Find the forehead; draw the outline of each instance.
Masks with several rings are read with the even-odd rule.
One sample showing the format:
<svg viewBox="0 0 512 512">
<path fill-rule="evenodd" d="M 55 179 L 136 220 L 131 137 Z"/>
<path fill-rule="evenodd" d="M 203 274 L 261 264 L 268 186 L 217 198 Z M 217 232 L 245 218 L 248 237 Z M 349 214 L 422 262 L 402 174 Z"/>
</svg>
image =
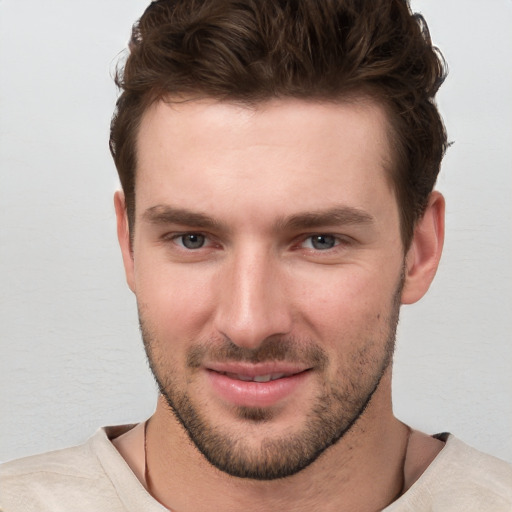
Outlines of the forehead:
<svg viewBox="0 0 512 512">
<path fill-rule="evenodd" d="M 187 208 L 198 205 L 207 210 L 216 209 L 218 201 L 229 201 L 233 208 L 250 206 L 255 196 L 277 211 L 280 203 L 293 204 L 301 201 L 304 209 L 318 209 L 320 202 L 371 202 L 377 187 L 382 193 L 392 194 L 389 177 L 391 161 L 387 116 L 384 108 L 369 100 L 355 100 L 341 103 L 309 101 L 294 99 L 276 99 L 253 106 L 203 99 L 199 100 L 159 102 L 149 107 L 142 119 L 137 142 L 137 158 L 136 197 L 137 207 L 182 202 Z"/>
<path fill-rule="evenodd" d="M 358 138 L 364 130 L 363 138 L 370 144 L 378 143 L 383 152 L 383 158 L 388 159 L 387 135 L 390 130 L 390 126 L 385 108 L 371 97 L 354 95 L 342 101 L 328 101 L 304 100 L 291 98 L 273 99 L 259 103 L 249 104 L 239 102 L 219 101 L 211 98 L 193 99 L 170 98 L 153 103 L 143 114 L 137 140 L 138 149 L 147 142 L 147 134 L 152 140 L 157 130 L 160 140 L 169 135 L 183 139 L 193 132 L 196 139 L 199 129 L 205 143 L 217 137 L 219 129 L 226 135 L 236 135 L 240 138 L 245 137 L 244 144 L 252 136 L 263 138 L 266 133 L 270 139 L 280 130 L 279 136 L 283 143 L 297 144 L 304 138 L 310 139 L 319 135 L 323 138 L 336 139 L 337 135 L 346 136 L 346 128 L 351 130 L 354 138 Z"/>
</svg>

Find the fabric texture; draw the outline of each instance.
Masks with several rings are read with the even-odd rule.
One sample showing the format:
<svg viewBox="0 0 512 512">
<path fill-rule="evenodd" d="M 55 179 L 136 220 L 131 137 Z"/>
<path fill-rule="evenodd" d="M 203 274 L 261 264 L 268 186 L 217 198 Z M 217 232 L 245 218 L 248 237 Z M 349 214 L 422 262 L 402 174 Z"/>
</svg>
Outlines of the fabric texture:
<svg viewBox="0 0 512 512">
<path fill-rule="evenodd" d="M 448 434 L 443 434 L 436 437 L 446 442 L 445 446 L 421 476 L 404 495 L 383 510 L 388 512 L 512 512 L 512 466 L 504 461 L 481 452 L 467 445 L 452 435 Z"/>
<path fill-rule="evenodd" d="M 127 430 L 131 426 L 102 428 L 83 445 L 9 462 L 0 467 L 0 502 L 3 512 L 162 512 L 168 510 L 149 495 L 109 439 Z M 450 434 L 443 439 L 446 445 L 416 483 L 400 498 L 384 510 L 388 512 L 469 512 L 512 512 L 512 466 L 503 461 L 475 450 Z"/>
</svg>

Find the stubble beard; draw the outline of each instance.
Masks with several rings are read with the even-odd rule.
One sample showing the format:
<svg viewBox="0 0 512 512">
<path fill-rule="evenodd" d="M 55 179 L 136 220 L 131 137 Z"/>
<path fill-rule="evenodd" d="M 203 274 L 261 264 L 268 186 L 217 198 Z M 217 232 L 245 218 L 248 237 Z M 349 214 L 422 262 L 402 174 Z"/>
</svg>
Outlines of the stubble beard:
<svg viewBox="0 0 512 512">
<path fill-rule="evenodd" d="M 239 432 L 239 428 L 230 431 L 212 423 L 203 413 L 201 403 L 195 403 L 184 388 L 178 384 L 175 369 L 160 363 L 159 358 L 155 353 L 158 342 L 148 328 L 139 310 L 141 331 L 149 364 L 161 394 L 165 399 L 170 409 L 200 453 L 215 467 L 231 476 L 260 480 L 272 480 L 294 475 L 314 462 L 323 452 L 343 438 L 363 414 L 391 364 L 393 357 L 403 281 L 402 277 L 393 297 L 391 309 L 383 329 L 373 335 L 377 337 L 366 341 L 352 354 L 346 366 L 340 369 L 335 383 L 324 382 L 300 430 L 262 439 L 258 447 L 247 441 L 247 433 Z M 280 337 L 267 340 L 255 350 L 244 349 L 227 340 L 199 344 L 191 348 L 187 357 L 187 369 L 199 368 L 204 355 L 223 361 L 240 361 L 253 362 L 283 360 L 310 364 L 320 376 L 328 363 L 328 357 L 322 348 L 312 343 L 287 337 Z M 274 411 L 270 408 L 236 407 L 234 414 L 240 420 L 245 420 L 252 429 L 257 423 L 263 427 L 273 419 Z"/>
</svg>

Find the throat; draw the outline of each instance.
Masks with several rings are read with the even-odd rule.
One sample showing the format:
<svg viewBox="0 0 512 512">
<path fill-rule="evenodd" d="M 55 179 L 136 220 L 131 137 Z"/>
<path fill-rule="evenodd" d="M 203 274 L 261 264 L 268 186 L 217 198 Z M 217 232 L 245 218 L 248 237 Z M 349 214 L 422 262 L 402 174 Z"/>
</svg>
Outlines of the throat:
<svg viewBox="0 0 512 512">
<path fill-rule="evenodd" d="M 374 444 L 365 442 L 363 429 L 355 428 L 343 442 L 334 445 L 315 463 L 304 470 L 290 477 L 268 481 L 234 478 L 197 459 L 193 454 L 175 452 L 184 446 L 178 438 L 167 444 L 161 437 L 162 427 L 155 416 L 156 423 L 150 420 L 144 424 L 144 454 L 143 485 L 158 502 L 170 509 L 188 511 L 204 509 L 221 510 L 228 512 L 243 510 L 250 512 L 275 509 L 280 510 L 301 511 L 318 509 L 319 502 L 323 512 L 336 512 L 345 511 L 372 512 L 383 509 L 401 496 L 409 488 L 406 467 L 410 453 L 410 445 L 414 440 L 414 433 L 408 427 L 397 421 L 399 428 L 395 430 L 386 449 L 382 449 L 382 440 L 373 440 Z M 157 461 L 163 458 L 173 463 L 165 469 Z M 361 489 L 371 489 L 371 493 L 361 492 Z M 196 487 L 198 479 L 202 482 L 200 488 Z M 171 470 L 168 474 L 161 474 L 166 469 Z M 173 433 L 166 430 L 166 437 Z M 283 510 L 283 503 L 287 504 Z"/>
</svg>

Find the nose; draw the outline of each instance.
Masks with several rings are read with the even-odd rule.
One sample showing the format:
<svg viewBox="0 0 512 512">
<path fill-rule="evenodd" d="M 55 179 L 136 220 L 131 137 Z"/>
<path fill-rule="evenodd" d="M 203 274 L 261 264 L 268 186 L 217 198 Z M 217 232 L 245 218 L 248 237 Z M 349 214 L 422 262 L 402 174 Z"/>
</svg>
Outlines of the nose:
<svg viewBox="0 0 512 512">
<path fill-rule="evenodd" d="M 290 333 L 292 325 L 292 315 L 289 298 L 286 294 L 284 283 L 285 277 L 279 267 L 278 257 L 273 256 L 266 251 L 249 250 L 234 256 L 225 262 L 219 285 L 218 301 L 216 306 L 215 325 L 216 331 L 228 338 L 236 345 L 250 349 L 255 349 L 264 341 L 270 337 Z"/>
</svg>

